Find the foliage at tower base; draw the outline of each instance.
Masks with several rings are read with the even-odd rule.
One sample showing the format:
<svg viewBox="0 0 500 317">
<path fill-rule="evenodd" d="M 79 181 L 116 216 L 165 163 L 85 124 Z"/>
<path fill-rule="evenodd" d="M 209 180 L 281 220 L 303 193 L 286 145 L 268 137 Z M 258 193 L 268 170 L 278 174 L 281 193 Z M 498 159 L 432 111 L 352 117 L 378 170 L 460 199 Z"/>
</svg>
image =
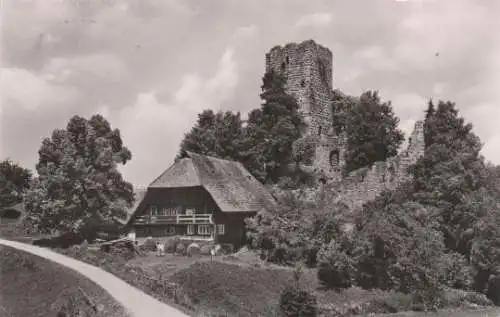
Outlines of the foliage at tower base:
<svg viewBox="0 0 500 317">
<path fill-rule="evenodd" d="M 123 180 L 118 168 L 118 164 L 124 164 L 131 159 L 131 152 L 123 146 L 119 130 L 112 130 L 110 125 L 106 119 L 100 115 L 95 115 L 88 119 L 77 116 L 72 117 L 67 125 L 66 129 L 58 129 L 53 132 L 51 137 L 43 140 L 39 153 L 39 161 L 36 167 L 39 176 L 34 181 L 25 198 L 25 206 L 28 212 L 28 219 L 39 231 L 54 232 L 79 231 L 90 224 L 111 222 L 118 218 L 123 217 L 126 211 L 133 203 L 133 188 L 131 184 Z"/>
<path fill-rule="evenodd" d="M 416 303 L 420 302 L 430 307 L 439 307 L 441 299 L 439 295 L 444 286 L 467 288 L 470 284 L 470 275 L 465 258 L 459 254 L 446 252 L 443 235 L 438 231 L 433 209 L 427 209 L 423 206 L 408 199 L 410 194 L 404 189 L 394 192 L 385 192 L 355 214 L 355 227 L 347 240 L 332 241 L 329 245 L 325 245 L 319 254 L 318 278 L 325 286 L 335 288 L 344 288 L 356 285 L 366 289 L 373 288 L 398 291 L 412 294 Z"/>
<path fill-rule="evenodd" d="M 320 250 L 318 278 L 328 287 L 347 287 L 353 284 L 366 288 L 392 289 L 412 294 L 416 301 L 435 308 L 440 306 L 442 290 L 447 287 L 483 291 L 490 275 L 498 272 L 500 260 L 500 210 L 499 202 L 500 192 L 498 167 L 487 166 L 479 153 L 481 146 L 479 139 L 472 132 L 472 126 L 459 117 L 454 104 L 449 102 L 439 102 L 436 108 L 431 101 L 424 127 L 426 146 L 424 156 L 411 169 L 415 179 L 402 185 L 396 190 L 383 192 L 373 201 L 367 203 L 355 215 L 355 226 L 349 242 L 334 241 Z"/>
<path fill-rule="evenodd" d="M 398 127 L 399 119 L 394 113 L 390 102 L 382 102 L 376 91 L 367 91 L 358 98 L 353 98 L 337 93 L 336 98 L 333 102 L 334 110 L 334 119 L 339 121 L 346 133 L 347 140 L 346 144 L 344 173 L 348 173 L 363 167 L 368 166 L 378 161 L 384 161 L 388 158 L 396 155 L 399 147 L 404 139 L 404 135 Z M 339 115 L 339 108 L 344 109 L 344 117 Z"/>
<path fill-rule="evenodd" d="M 263 102 L 260 108 L 255 109 L 250 112 L 245 128 L 239 113 L 233 113 L 228 111 L 215 113 L 211 110 L 206 110 L 199 114 L 197 122 L 193 128 L 186 134 L 181 144 L 178 158 L 182 157 L 187 150 L 202 154 L 241 162 L 251 173 L 261 181 L 276 182 L 283 168 L 292 163 L 311 160 L 311 148 L 306 145 L 303 140 L 298 141 L 301 136 L 305 126 L 296 100 L 285 92 L 285 81 L 283 77 L 273 72 L 264 74 L 263 80 L 261 98 Z M 293 147 L 297 140 L 300 144 Z"/>
<path fill-rule="evenodd" d="M 254 217 L 246 219 L 247 236 L 250 248 L 260 252 L 262 260 L 285 265 L 292 265 L 298 262 L 302 262 L 311 267 L 317 266 L 317 254 L 323 244 L 328 244 L 331 240 L 336 239 L 342 235 L 342 231 L 346 221 L 345 217 L 347 208 L 342 205 L 331 206 L 327 209 L 322 209 L 309 205 L 293 196 L 290 192 L 286 192 L 285 196 L 278 200 L 279 206 L 276 210 L 266 211 L 261 211 Z"/>
<path fill-rule="evenodd" d="M 0 162 L 0 209 L 4 207 L 8 207 L 22 202 L 22 197 L 29 187 L 32 179 L 32 175 L 31 171 L 22 167 L 18 164 L 8 159 Z"/>
</svg>

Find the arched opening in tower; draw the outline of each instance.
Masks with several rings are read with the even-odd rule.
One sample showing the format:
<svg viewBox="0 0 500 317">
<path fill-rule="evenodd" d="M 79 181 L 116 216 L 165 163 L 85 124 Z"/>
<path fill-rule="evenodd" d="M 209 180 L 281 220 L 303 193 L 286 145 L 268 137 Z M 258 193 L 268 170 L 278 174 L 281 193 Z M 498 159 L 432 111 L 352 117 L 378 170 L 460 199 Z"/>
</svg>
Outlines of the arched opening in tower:
<svg viewBox="0 0 500 317">
<path fill-rule="evenodd" d="M 318 135 L 321 136 L 322 134 L 322 126 L 319 126 L 318 131 Z"/>
<path fill-rule="evenodd" d="M 338 150 L 336 149 L 330 152 L 329 158 L 329 162 L 331 167 L 338 167 L 340 160 L 340 154 Z"/>
</svg>

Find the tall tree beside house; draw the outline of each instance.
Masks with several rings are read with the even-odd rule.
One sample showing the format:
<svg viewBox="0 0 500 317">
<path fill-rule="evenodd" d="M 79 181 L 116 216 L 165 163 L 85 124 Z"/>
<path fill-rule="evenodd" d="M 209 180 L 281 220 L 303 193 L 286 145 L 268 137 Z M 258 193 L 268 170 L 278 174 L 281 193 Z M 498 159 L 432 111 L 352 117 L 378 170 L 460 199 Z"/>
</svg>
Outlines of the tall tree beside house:
<svg viewBox="0 0 500 317">
<path fill-rule="evenodd" d="M 28 169 L 22 167 L 9 159 L 7 159 L 0 162 L 0 208 L 10 206 L 22 202 L 22 197 L 29 188 L 32 177 L 32 172 Z"/>
<path fill-rule="evenodd" d="M 179 152 L 177 158 L 184 157 L 187 151 L 224 159 L 238 160 L 240 151 L 240 141 L 242 137 L 243 131 L 241 116 L 239 112 L 235 113 L 228 111 L 220 111 L 216 113 L 211 110 L 203 110 L 198 116 L 196 124 L 189 132 L 185 134 L 184 138 L 181 143 Z"/>
<path fill-rule="evenodd" d="M 360 96 L 359 100 L 350 107 L 346 107 L 347 114 L 346 115 L 345 129 L 347 137 L 347 143 L 345 155 L 345 172 L 350 172 L 362 167 L 368 166 L 375 162 L 384 160 L 397 154 L 398 149 L 404 139 L 402 131 L 398 129 L 399 120 L 394 113 L 390 102 L 382 102 L 376 91 L 367 91 Z"/>
<path fill-rule="evenodd" d="M 279 174 L 280 168 L 294 162 L 293 157 L 293 144 L 300 138 L 305 127 L 305 123 L 299 112 L 299 106 L 294 97 L 286 93 L 285 88 L 285 80 L 283 76 L 273 72 L 268 72 L 263 76 L 262 91 L 260 97 L 263 102 L 260 108 L 250 112 L 243 142 L 244 152 L 242 153 L 243 159 L 243 163 L 247 169 L 262 181 L 275 181 Z"/>
<path fill-rule="evenodd" d="M 44 139 L 39 151 L 39 161 L 36 167 L 39 176 L 34 180 L 33 185 L 26 195 L 25 206 L 28 212 L 29 221 L 35 225 L 40 231 L 77 231 L 94 222 L 105 222 L 124 216 L 126 208 L 131 207 L 134 202 L 132 185 L 124 180 L 118 169 L 118 164 L 124 164 L 131 159 L 131 152 L 124 146 L 118 129 L 112 129 L 108 121 L 100 115 L 94 115 L 89 120 L 76 115 L 70 119 L 65 129 L 58 129 L 54 130 L 51 137 Z"/>
</svg>

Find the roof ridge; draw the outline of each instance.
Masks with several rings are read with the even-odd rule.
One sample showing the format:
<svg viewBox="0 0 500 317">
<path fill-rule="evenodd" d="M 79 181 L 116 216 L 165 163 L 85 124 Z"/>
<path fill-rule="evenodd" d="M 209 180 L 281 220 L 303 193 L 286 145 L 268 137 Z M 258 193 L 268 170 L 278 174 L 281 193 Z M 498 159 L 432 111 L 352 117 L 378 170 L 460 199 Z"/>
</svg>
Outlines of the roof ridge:
<svg viewBox="0 0 500 317">
<path fill-rule="evenodd" d="M 216 160 L 221 161 L 232 163 L 240 163 L 240 162 L 235 160 L 225 159 L 213 156 L 197 153 L 196 152 L 186 151 L 186 152 L 190 157 L 193 153 L 196 156 L 203 156 L 207 158 Z"/>
<path fill-rule="evenodd" d="M 166 169 L 148 185 L 147 185 L 146 189 L 147 189 L 153 185 L 156 182 L 165 174 L 169 171 L 174 168 L 176 162 L 175 162 L 172 164 Z"/>
<path fill-rule="evenodd" d="M 199 181 L 201 186 L 206 189 L 205 187 L 204 180 L 201 176 L 200 171 L 198 167 L 198 165 L 195 161 L 197 160 L 193 160 L 191 157 L 191 154 L 194 152 L 187 151 L 187 152 L 189 156 L 189 160 L 190 158 L 194 171 L 195 169 L 196 175 Z"/>
</svg>

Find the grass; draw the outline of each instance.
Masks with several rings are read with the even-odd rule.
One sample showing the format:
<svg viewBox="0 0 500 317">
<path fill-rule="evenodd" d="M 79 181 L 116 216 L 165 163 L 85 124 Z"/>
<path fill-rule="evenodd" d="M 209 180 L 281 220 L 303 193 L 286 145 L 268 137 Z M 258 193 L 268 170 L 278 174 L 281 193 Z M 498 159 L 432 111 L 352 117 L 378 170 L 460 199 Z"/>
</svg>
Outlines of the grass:
<svg viewBox="0 0 500 317">
<path fill-rule="evenodd" d="M 100 316 L 119 317 L 126 316 L 125 311 L 107 292 L 85 277 L 65 267 L 42 258 L 8 247 L 0 246 L 0 276 L 2 277 L 0 285 L 0 315 L 8 317 L 21 316 L 39 317 L 56 316 L 61 307 L 67 306 L 72 303 L 78 305 L 80 309 L 86 310 L 89 314 L 84 316 L 102 317 Z M 95 312 L 93 306 L 98 309 Z"/>
<path fill-rule="evenodd" d="M 266 265 L 249 253 L 226 257 L 217 257 L 211 262 L 208 257 L 190 257 L 167 254 L 163 257 L 156 257 L 153 252 L 132 258 L 111 254 L 96 250 L 90 250 L 85 247 L 74 247 L 67 250 L 57 250 L 62 253 L 91 264 L 101 267 L 163 302 L 176 307 L 193 316 L 213 317 L 232 316 L 276 316 L 280 293 L 292 282 L 293 269 L 274 265 Z M 386 314 L 395 309 L 403 310 L 409 299 L 401 294 L 378 291 L 371 291 L 353 288 L 339 292 L 320 289 L 314 269 L 305 269 L 302 278 L 302 285 L 315 294 L 322 312 L 321 316 L 336 316 L 341 312 L 345 316 L 353 316 L 352 309 L 364 304 L 371 304 L 369 311 L 382 313 L 373 316 L 414 317 L 459 317 L 500 316 L 500 310 L 493 308 L 444 310 L 434 313 L 407 312 L 394 314 Z"/>
<path fill-rule="evenodd" d="M 293 269 L 270 265 L 264 265 L 260 262 L 248 257 L 241 262 L 237 256 L 230 261 L 220 257 L 213 261 L 172 255 L 167 254 L 164 258 L 150 257 L 140 258 L 132 260 L 128 265 L 139 266 L 153 276 L 165 278 L 178 284 L 191 300 L 197 313 L 210 312 L 212 316 L 275 316 L 281 292 L 292 282 L 293 274 Z M 375 291 L 352 288 L 339 292 L 331 290 L 322 290 L 317 281 L 315 269 L 305 269 L 302 276 L 302 286 L 315 294 L 325 316 L 336 314 L 327 308 L 333 308 L 338 313 L 348 313 L 352 308 L 368 306 L 367 310 L 374 313 L 385 313 L 409 308 L 409 296 L 392 292 Z M 413 312 L 394 314 L 381 314 L 377 316 L 409 316 L 413 317 L 434 316 L 489 316 L 488 312 L 494 316 L 500 315 L 500 310 L 495 308 L 479 311 L 462 307 L 458 309 L 441 311 L 437 313 L 421 313 Z"/>
</svg>

